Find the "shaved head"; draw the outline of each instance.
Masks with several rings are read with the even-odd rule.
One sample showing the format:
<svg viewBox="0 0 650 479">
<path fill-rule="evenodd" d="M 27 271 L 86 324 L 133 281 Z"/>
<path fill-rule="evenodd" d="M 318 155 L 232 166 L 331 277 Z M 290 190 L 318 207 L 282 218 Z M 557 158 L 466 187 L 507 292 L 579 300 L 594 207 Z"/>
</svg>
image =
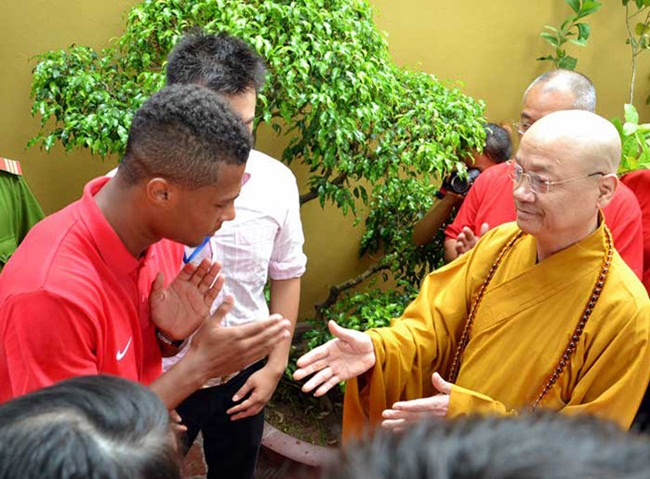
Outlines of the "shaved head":
<svg viewBox="0 0 650 479">
<path fill-rule="evenodd" d="M 513 192 L 519 227 L 536 238 L 538 259 L 541 260 L 589 236 L 598 227 L 599 211 L 610 203 L 618 185 L 616 174 L 621 152 L 621 144 L 617 130 L 609 121 L 593 113 L 582 110 L 564 110 L 548 114 L 534 123 L 524 135 L 514 161 L 525 181 L 515 181 Z"/>
<path fill-rule="evenodd" d="M 596 93 L 592 82 L 586 76 L 574 71 L 561 69 L 557 69 L 545 73 L 537 77 L 529 86 L 524 94 L 524 103 L 530 92 L 536 90 L 545 94 L 554 93 L 561 95 L 570 107 L 561 109 L 574 109 L 585 110 L 595 112 L 596 102 Z"/>
<path fill-rule="evenodd" d="M 566 110 L 550 113 L 533 124 L 523 138 L 522 142 L 542 143 L 548 145 L 554 145 L 566 153 L 561 161 L 571 159 L 581 162 L 580 169 L 584 171 L 600 171 L 604 173 L 616 173 L 620 161 L 621 151 L 621 143 L 619 135 L 612 123 L 597 114 L 583 110 Z"/>
<path fill-rule="evenodd" d="M 553 112 L 563 110 L 584 110 L 594 112 L 596 105 L 596 93 L 592 82 L 585 76 L 573 71 L 559 69 L 542 74 L 533 81 L 524 94 L 523 102 L 518 131 L 522 134 L 526 132 L 530 126 L 543 117 Z"/>
</svg>

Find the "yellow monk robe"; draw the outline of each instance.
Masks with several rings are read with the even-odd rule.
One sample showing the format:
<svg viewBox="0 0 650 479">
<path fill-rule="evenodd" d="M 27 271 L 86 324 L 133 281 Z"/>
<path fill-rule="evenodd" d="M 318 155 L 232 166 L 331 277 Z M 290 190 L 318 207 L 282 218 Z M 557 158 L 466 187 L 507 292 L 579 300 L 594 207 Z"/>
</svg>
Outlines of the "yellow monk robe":
<svg viewBox="0 0 650 479">
<path fill-rule="evenodd" d="M 602 266 L 605 248 L 604 230 L 602 225 L 592 235 L 536 264 L 536 240 L 528 234 L 520 238 L 504 258 L 480 303 L 451 396 L 448 418 L 471 413 L 513 414 L 533 404 L 557 365 L 583 313 Z M 366 428 L 376 426 L 381 420 L 381 412 L 397 401 L 426 397 L 436 393 L 431 384 L 431 374 L 437 370 L 446 380 L 471 305 L 499 252 L 520 231 L 514 222 L 489 231 L 470 252 L 446 266 L 428 275 L 418 296 L 391 326 L 367 331 L 374 344 L 377 361 L 373 369 L 358 378 L 348 381 L 344 403 L 343 434 L 345 439 L 362 434 Z M 640 403 L 650 376 L 650 302 L 641 282 L 615 252 L 603 290 L 567 367 L 539 406 L 569 414 L 588 413 L 613 420 L 628 429 Z"/>
</svg>

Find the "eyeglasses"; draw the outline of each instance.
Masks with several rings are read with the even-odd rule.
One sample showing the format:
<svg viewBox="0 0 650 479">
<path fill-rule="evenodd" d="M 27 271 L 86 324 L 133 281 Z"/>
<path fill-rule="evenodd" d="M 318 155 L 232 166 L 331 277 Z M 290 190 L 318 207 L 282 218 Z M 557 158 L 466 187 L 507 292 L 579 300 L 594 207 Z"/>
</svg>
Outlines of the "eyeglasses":
<svg viewBox="0 0 650 479">
<path fill-rule="evenodd" d="M 528 185 L 530 190 L 535 194 L 545 194 L 549 192 L 551 185 L 556 185 L 574 181 L 591 177 L 598 175 L 605 175 L 605 173 L 597 172 L 585 176 L 581 176 L 555 181 L 551 181 L 533 172 L 526 173 L 520 165 L 513 162 L 509 175 L 513 181 L 515 186 L 519 186 L 525 176 L 528 180 Z"/>
</svg>

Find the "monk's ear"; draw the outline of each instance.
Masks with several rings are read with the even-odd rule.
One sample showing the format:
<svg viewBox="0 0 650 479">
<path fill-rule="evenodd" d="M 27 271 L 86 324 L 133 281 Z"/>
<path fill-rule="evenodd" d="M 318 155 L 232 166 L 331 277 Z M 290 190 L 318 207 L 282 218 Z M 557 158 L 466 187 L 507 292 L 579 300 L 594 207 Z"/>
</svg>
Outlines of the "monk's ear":
<svg viewBox="0 0 650 479">
<path fill-rule="evenodd" d="M 599 181 L 598 207 L 602 209 L 607 206 L 612 199 L 616 190 L 618 187 L 619 181 L 618 177 L 614 174 L 608 174 L 601 177 Z"/>
<path fill-rule="evenodd" d="M 145 194 L 148 201 L 153 204 L 163 208 L 168 206 L 172 199 L 173 194 L 172 193 L 173 188 L 168 181 L 162 178 L 152 178 L 147 181 Z"/>
</svg>

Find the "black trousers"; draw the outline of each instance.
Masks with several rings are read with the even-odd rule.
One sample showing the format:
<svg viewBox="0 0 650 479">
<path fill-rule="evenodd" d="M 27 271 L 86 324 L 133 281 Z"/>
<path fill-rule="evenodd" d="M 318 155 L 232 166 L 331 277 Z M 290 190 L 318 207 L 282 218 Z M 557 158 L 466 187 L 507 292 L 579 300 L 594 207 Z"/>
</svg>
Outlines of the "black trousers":
<svg viewBox="0 0 650 479">
<path fill-rule="evenodd" d="M 237 403 L 232 402 L 232 397 L 243 385 L 249 376 L 263 367 L 265 362 L 261 361 L 246 369 L 225 384 L 198 390 L 178 406 L 177 410 L 187 428 L 187 432 L 183 439 L 184 454 L 188 451 L 201 430 L 203 437 L 203 447 L 208 470 L 206 479 L 253 479 L 264 427 L 264 410 L 254 416 L 232 421 L 226 411 Z"/>
</svg>

